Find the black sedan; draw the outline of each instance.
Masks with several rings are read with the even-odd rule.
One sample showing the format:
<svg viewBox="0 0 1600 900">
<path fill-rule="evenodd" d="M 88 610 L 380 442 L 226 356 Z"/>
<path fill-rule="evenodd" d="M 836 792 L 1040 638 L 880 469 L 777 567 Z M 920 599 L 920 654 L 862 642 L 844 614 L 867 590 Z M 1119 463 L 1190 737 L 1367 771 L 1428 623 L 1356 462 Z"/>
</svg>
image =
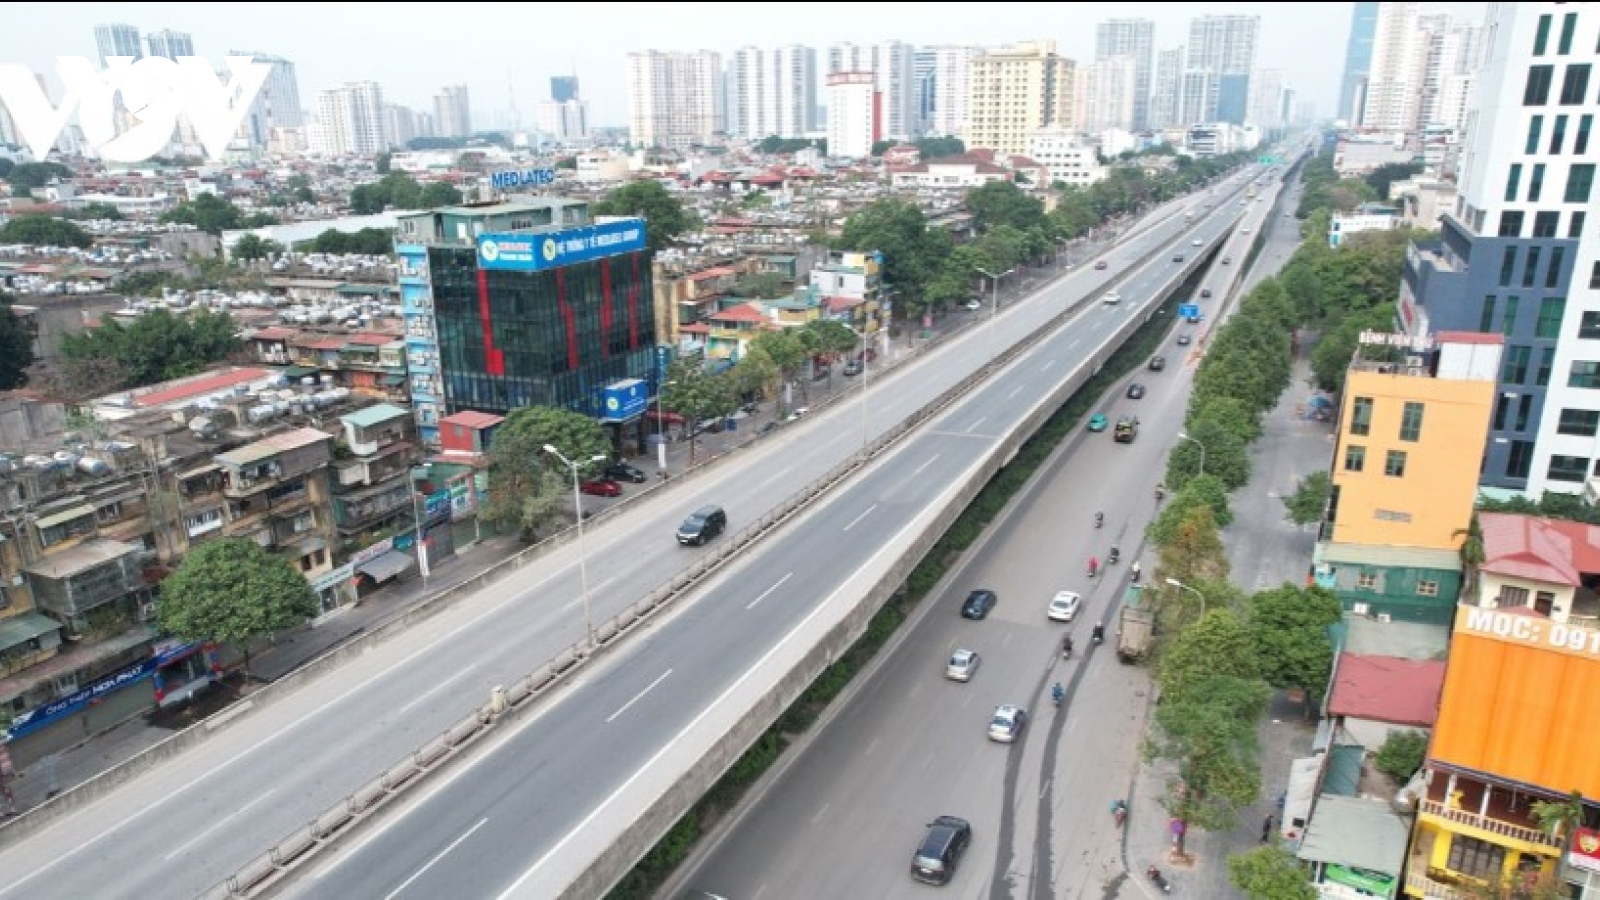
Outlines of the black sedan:
<svg viewBox="0 0 1600 900">
<path fill-rule="evenodd" d="M 603 474 L 606 479 L 636 483 L 644 483 L 647 479 L 646 474 L 638 468 L 625 462 L 618 461 L 609 465 L 604 469 Z"/>
<path fill-rule="evenodd" d="M 984 619 L 997 603 L 997 596 L 994 591 L 985 589 L 972 590 L 961 607 L 961 614 L 963 618 L 978 620 Z"/>
</svg>

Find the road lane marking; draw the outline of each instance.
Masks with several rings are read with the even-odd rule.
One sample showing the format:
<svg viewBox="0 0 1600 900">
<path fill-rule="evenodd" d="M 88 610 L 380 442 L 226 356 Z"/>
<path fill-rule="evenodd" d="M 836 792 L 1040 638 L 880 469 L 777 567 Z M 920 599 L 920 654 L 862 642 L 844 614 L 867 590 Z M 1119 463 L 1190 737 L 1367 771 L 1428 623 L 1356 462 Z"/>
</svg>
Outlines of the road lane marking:
<svg viewBox="0 0 1600 900">
<path fill-rule="evenodd" d="M 1044 363 L 1040 368 L 1040 372 L 1047 371 L 1051 368 L 1055 361 L 1054 359 L 1047 359 Z"/>
<path fill-rule="evenodd" d="M 866 749 L 864 754 L 869 755 L 879 746 L 880 739 L 875 737 L 869 744 Z"/>
<path fill-rule="evenodd" d="M 1071 350 L 1076 348 L 1080 342 L 1081 338 L 1076 338 L 1068 344 L 1067 350 Z"/>
<path fill-rule="evenodd" d="M 459 671 L 453 676 L 426 691 L 399 708 L 398 713 L 403 715 L 416 706 L 426 701 L 439 692 L 448 688 L 455 682 L 475 669 L 479 664 L 475 663 Z"/>
<path fill-rule="evenodd" d="M 912 476 L 919 475 L 935 461 L 939 458 L 939 454 L 936 453 L 916 469 L 912 472 Z"/>
<path fill-rule="evenodd" d="M 615 575 L 602 580 L 588 587 L 588 592 L 591 596 L 616 580 Z M 569 602 L 560 608 L 562 612 L 570 611 L 580 605 L 583 601 L 581 594 L 580 597 Z"/>
<path fill-rule="evenodd" d="M 1019 386 L 1014 389 L 1007 395 L 1006 399 L 1009 400 L 1013 398 L 1023 390 L 1023 386 Z"/>
<path fill-rule="evenodd" d="M 783 576 L 766 590 L 747 605 L 746 610 L 752 609 L 780 587 L 792 577 L 793 573 L 792 571 Z"/>
<path fill-rule="evenodd" d="M 986 420 L 986 417 L 981 417 L 968 428 L 966 433 L 971 434 Z"/>
<path fill-rule="evenodd" d="M 672 673 L 673 669 L 668 669 L 605 720 L 607 724 L 611 723 L 649 693 Z"/>
<path fill-rule="evenodd" d="M 1042 801 L 1048 796 L 1051 786 L 1053 783 L 1053 778 L 1049 778 L 1042 784 L 1038 797 L 1038 799 Z"/>
<path fill-rule="evenodd" d="M 784 468 L 756 485 L 757 490 L 765 487 L 775 481 L 792 471 L 792 466 Z"/>
<path fill-rule="evenodd" d="M 811 819 L 811 824 L 816 825 L 822 818 L 828 809 L 830 805 L 829 803 L 824 803 L 813 816 Z"/>
<path fill-rule="evenodd" d="M 848 532 L 854 525 L 859 523 L 877 508 L 877 503 L 871 505 L 868 509 L 864 511 L 841 530 Z"/>
<path fill-rule="evenodd" d="M 192 847 L 226 825 L 230 821 L 262 802 L 276 791 L 268 790 L 253 800 L 218 821 L 212 826 L 178 847 L 165 857 L 165 861 L 169 862 L 183 854 Z"/>
<path fill-rule="evenodd" d="M 401 893 L 436 864 L 446 855 L 470 837 L 488 821 L 486 817 L 477 822 L 474 826 L 451 843 L 397 888 L 386 896 L 384 900 L 392 900 Z"/>
</svg>

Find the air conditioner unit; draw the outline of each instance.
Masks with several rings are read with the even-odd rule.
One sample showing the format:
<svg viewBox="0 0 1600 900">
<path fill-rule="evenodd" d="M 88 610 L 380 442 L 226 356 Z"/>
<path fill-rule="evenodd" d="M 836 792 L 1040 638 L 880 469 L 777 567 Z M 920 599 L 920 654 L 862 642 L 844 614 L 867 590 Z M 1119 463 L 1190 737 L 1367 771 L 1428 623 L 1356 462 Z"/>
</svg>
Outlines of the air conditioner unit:
<svg viewBox="0 0 1600 900">
<path fill-rule="evenodd" d="M 1370 607 L 1368 603 L 1360 602 L 1352 604 L 1352 614 L 1359 616 L 1365 616 L 1369 614 Z"/>
<path fill-rule="evenodd" d="M 1419 355 L 1408 355 L 1406 358 L 1406 364 L 1408 368 L 1420 368 L 1424 366 L 1424 358 Z"/>
<path fill-rule="evenodd" d="M 1379 613 L 1376 617 L 1377 621 L 1381 623 L 1389 623 L 1392 619 L 1391 615 L 1387 613 Z"/>
<path fill-rule="evenodd" d="M 156 604 L 153 602 L 139 604 L 138 619 L 141 623 L 153 620 L 156 616 Z"/>
</svg>

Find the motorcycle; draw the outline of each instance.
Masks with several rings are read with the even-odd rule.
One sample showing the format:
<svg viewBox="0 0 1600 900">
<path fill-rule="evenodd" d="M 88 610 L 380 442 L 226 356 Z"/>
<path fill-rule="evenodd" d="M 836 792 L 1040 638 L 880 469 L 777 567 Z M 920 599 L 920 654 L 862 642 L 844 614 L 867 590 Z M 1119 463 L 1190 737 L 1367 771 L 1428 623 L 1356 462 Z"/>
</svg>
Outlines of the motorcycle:
<svg viewBox="0 0 1600 900">
<path fill-rule="evenodd" d="M 1098 529 L 1103 527 L 1104 518 L 1104 514 L 1098 511 L 1095 515 L 1095 527 Z"/>
<path fill-rule="evenodd" d="M 1152 864 L 1146 870 L 1147 877 L 1164 893 L 1170 893 L 1170 883 L 1156 865 Z"/>
<path fill-rule="evenodd" d="M 1088 565 L 1088 577 L 1093 578 L 1097 576 L 1099 565 L 1098 560 L 1094 558 L 1090 558 Z"/>
<path fill-rule="evenodd" d="M 1093 644 L 1098 645 L 1102 644 L 1104 639 L 1104 627 L 1098 624 L 1093 628 L 1091 638 Z"/>
<path fill-rule="evenodd" d="M 1164 499 L 1165 491 L 1164 486 L 1157 486 L 1155 490 L 1155 498 L 1158 502 Z"/>
<path fill-rule="evenodd" d="M 1140 582 L 1142 571 L 1140 563 L 1136 561 L 1132 564 L 1131 569 L 1132 581 L 1136 584 Z"/>
<path fill-rule="evenodd" d="M 1108 554 L 1108 564 L 1116 564 L 1120 558 L 1120 552 L 1118 547 L 1112 546 Z"/>
<path fill-rule="evenodd" d="M 1112 803 L 1111 811 L 1114 821 L 1116 827 L 1120 828 L 1124 824 L 1127 814 L 1127 806 L 1122 800 L 1118 799 Z"/>
<path fill-rule="evenodd" d="M 1069 635 L 1068 637 L 1064 638 L 1062 646 L 1062 653 L 1063 659 L 1070 659 L 1073 651 L 1073 643 Z"/>
<path fill-rule="evenodd" d="M 1059 681 L 1052 686 L 1051 694 L 1054 706 L 1060 707 L 1065 698 L 1065 691 L 1063 686 Z"/>
</svg>

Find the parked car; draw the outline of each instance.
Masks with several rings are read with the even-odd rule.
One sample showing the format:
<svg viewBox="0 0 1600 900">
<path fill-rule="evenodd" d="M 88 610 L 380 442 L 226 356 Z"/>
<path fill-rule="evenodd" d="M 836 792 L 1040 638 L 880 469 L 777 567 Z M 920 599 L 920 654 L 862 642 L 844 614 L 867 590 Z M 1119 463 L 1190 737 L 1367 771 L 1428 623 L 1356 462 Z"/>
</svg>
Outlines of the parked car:
<svg viewBox="0 0 1600 900">
<path fill-rule="evenodd" d="M 980 655 L 975 651 L 963 648 L 959 648 L 953 652 L 946 666 L 946 677 L 951 680 L 962 682 L 969 682 L 979 667 L 981 662 Z"/>
<path fill-rule="evenodd" d="M 974 298 L 972 298 L 967 300 L 962 304 L 963 308 L 969 311 L 977 311 L 981 309 L 983 304 L 981 300 Z"/>
<path fill-rule="evenodd" d="M 621 486 L 615 481 L 607 479 L 597 479 L 580 482 L 579 489 L 581 493 L 597 496 L 608 497 L 619 497 L 622 493 Z"/>
<path fill-rule="evenodd" d="M 961 614 L 963 618 L 978 620 L 984 619 L 997 603 L 997 596 L 994 591 L 985 589 L 976 589 L 970 592 L 961 609 Z"/>
<path fill-rule="evenodd" d="M 843 368 L 843 376 L 852 377 L 860 374 L 863 369 L 862 363 L 858 360 L 851 359 Z"/>
<path fill-rule="evenodd" d="M 647 479 L 646 474 L 640 469 L 626 462 L 618 461 L 609 465 L 604 469 L 603 474 L 606 479 L 619 482 L 623 481 L 635 483 L 644 483 Z"/>
<path fill-rule="evenodd" d="M 996 708 L 988 729 L 988 735 L 991 741 L 1003 743 L 1013 743 L 1020 735 L 1027 721 L 1027 713 L 1022 707 L 1011 704 L 1004 704 Z"/>
</svg>

